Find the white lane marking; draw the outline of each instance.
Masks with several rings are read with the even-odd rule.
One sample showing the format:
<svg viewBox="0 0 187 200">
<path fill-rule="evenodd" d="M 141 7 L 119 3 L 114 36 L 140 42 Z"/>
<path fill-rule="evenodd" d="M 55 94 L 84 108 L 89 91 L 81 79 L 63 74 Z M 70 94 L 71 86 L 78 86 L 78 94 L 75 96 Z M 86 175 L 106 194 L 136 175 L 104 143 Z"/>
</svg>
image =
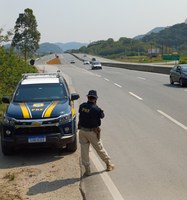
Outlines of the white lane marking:
<svg viewBox="0 0 187 200">
<path fill-rule="evenodd" d="M 95 74 L 95 76 L 100 77 L 101 77 L 101 75 Z"/>
<path fill-rule="evenodd" d="M 100 174 L 102 179 L 103 179 L 104 182 L 108 189 L 114 200 L 124 200 L 124 199 L 119 191 L 115 185 L 110 177 L 107 172 L 104 172 Z M 104 170 L 103 166 L 100 161 L 97 157 L 92 149 L 91 148 L 90 155 L 90 156 L 97 170 L 102 172 Z"/>
<path fill-rule="evenodd" d="M 187 88 L 185 91 L 187 92 Z"/>
<path fill-rule="evenodd" d="M 142 98 L 131 92 L 128 93 L 140 100 L 144 100 Z"/>
<path fill-rule="evenodd" d="M 146 78 L 140 77 L 136 77 L 143 80 L 146 80 Z"/>
<path fill-rule="evenodd" d="M 92 75 L 92 76 L 101 77 L 101 75 L 96 74 L 85 69 L 80 68 L 74 65 L 73 64 L 74 70 L 75 70 L 79 72 L 80 72 Z"/>
<path fill-rule="evenodd" d="M 162 111 L 161 110 L 157 110 L 158 112 L 173 122 L 177 125 L 184 129 L 185 130 L 187 130 L 187 127 L 173 118 Z"/>
<path fill-rule="evenodd" d="M 109 81 L 109 79 L 105 78 L 104 79 L 104 80 Z"/>
<path fill-rule="evenodd" d="M 121 88 L 122 86 L 116 83 L 113 84 Z"/>
<path fill-rule="evenodd" d="M 90 74 L 91 75 L 95 75 L 95 74 L 87 70 L 83 69 L 80 68 L 73 65 L 73 69 L 78 72 L 83 73 Z"/>
</svg>

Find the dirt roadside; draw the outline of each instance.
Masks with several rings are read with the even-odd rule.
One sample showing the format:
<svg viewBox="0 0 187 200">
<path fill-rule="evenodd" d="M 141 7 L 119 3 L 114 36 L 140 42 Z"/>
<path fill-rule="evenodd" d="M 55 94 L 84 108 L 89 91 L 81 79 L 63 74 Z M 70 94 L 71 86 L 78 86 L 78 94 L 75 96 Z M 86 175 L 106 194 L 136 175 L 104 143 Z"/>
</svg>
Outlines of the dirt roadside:
<svg viewBox="0 0 187 200">
<path fill-rule="evenodd" d="M 79 150 L 72 154 L 68 154 L 65 151 L 59 154 L 56 150 L 50 149 L 43 149 L 38 152 L 38 149 L 26 150 L 20 152 L 16 152 L 16 155 L 8 157 L 4 157 L 1 153 L 0 158 L 0 200 L 71 200 L 69 199 L 77 200 L 81 200 L 82 196 L 80 190 L 80 177 L 79 154 Z"/>
<path fill-rule="evenodd" d="M 75 153 L 71 154 L 67 153 L 66 151 L 58 152 L 54 149 L 32 149 L 19 151 L 13 156 L 3 156 L 0 150 L 0 200 L 83 200 L 80 189 L 80 161 L 79 163 L 80 155 L 80 148 L 78 144 L 78 149 Z M 47 72 L 54 71 L 54 66 L 51 71 L 49 66 L 44 68 Z"/>
</svg>

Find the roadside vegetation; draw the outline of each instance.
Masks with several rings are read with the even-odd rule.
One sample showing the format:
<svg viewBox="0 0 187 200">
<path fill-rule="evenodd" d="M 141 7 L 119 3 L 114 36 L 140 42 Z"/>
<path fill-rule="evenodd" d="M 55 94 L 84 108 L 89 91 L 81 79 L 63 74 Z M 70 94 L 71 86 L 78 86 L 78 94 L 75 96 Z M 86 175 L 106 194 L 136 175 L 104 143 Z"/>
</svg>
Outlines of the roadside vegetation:
<svg viewBox="0 0 187 200">
<path fill-rule="evenodd" d="M 124 62 L 142 63 L 166 63 L 164 64 L 170 63 L 168 62 L 172 60 L 166 60 L 162 58 L 162 56 L 153 57 L 145 56 L 125 56 L 127 57 L 123 57 L 112 59 L 114 60 Z M 179 63 L 182 64 L 183 64 L 187 63 L 187 55 L 180 55 Z M 176 61 L 178 61 L 177 59 Z"/>
<path fill-rule="evenodd" d="M 34 66 L 28 64 L 28 59 L 32 58 L 36 51 L 39 47 L 40 34 L 37 29 L 37 22 L 33 13 L 32 9 L 28 8 L 24 10 L 24 13 L 20 13 L 16 21 L 14 29 L 9 31 L 5 34 L 3 34 L 3 30 L 4 29 L 0 28 L 0 121 L 1 123 L 2 115 L 3 111 L 6 109 L 6 105 L 2 104 L 1 100 L 3 96 L 8 96 L 11 98 L 16 86 L 21 79 L 23 73 L 33 73 L 38 71 Z M 9 49 L 5 49 L 3 45 L 8 42 L 12 42 Z"/>
<path fill-rule="evenodd" d="M 37 69 L 35 67 L 28 64 L 21 58 L 16 55 L 13 51 L 6 50 L 2 47 L 0 47 L 0 99 L 2 99 L 2 96 L 7 96 L 11 97 L 16 87 L 16 86 L 22 77 L 22 74 L 25 73 L 32 73 L 37 72 Z M 5 109 L 5 105 L 1 103 L 0 106 L 0 118 L 2 118 L 2 114 L 4 109 Z"/>
<path fill-rule="evenodd" d="M 187 55 L 181 55 L 180 58 L 180 63 L 182 64 L 186 64 L 187 62 Z"/>
</svg>

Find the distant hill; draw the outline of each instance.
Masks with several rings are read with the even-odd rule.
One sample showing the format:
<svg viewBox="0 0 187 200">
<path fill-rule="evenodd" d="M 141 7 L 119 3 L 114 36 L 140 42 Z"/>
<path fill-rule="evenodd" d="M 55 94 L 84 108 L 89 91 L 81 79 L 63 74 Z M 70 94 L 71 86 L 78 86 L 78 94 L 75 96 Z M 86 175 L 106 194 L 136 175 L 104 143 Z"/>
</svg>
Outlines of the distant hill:
<svg viewBox="0 0 187 200">
<path fill-rule="evenodd" d="M 62 53 L 63 51 L 59 46 L 52 43 L 43 43 L 39 45 L 39 50 L 38 48 L 36 52 L 41 55 L 53 53 Z M 10 44 L 6 44 L 3 46 L 7 49 L 10 48 Z"/>
<path fill-rule="evenodd" d="M 154 43 L 160 45 L 165 45 L 169 47 L 173 47 L 178 48 L 181 46 L 187 45 L 187 24 L 185 23 L 179 23 L 181 24 L 176 24 L 170 27 L 168 27 L 157 33 L 152 33 L 148 35 L 145 35 L 142 39 L 143 42 L 149 42 Z"/>
<path fill-rule="evenodd" d="M 58 46 L 64 51 L 75 49 L 78 49 L 84 46 L 87 46 L 89 44 L 85 43 L 75 42 L 61 43 L 59 42 L 54 44 Z"/>
<path fill-rule="evenodd" d="M 167 28 L 169 28 L 169 26 L 165 27 L 157 27 L 148 32 L 146 35 L 153 33 L 158 33 L 163 30 Z"/>
<path fill-rule="evenodd" d="M 63 43 L 57 42 L 59 43 L 42 43 L 38 46 L 40 46 L 38 50 L 37 49 L 37 53 L 41 55 L 45 54 L 54 53 L 63 53 L 65 51 L 74 49 L 78 49 L 82 47 L 82 46 L 86 46 L 88 44 L 84 43 L 74 42 Z"/>
<path fill-rule="evenodd" d="M 137 39 L 138 40 L 143 38 L 143 37 L 152 33 L 158 33 L 166 28 L 167 27 L 157 27 L 151 30 L 145 34 L 139 35 L 134 37 L 133 39 Z"/>
<path fill-rule="evenodd" d="M 63 51 L 59 46 L 52 43 L 43 43 L 39 45 L 39 48 L 36 52 L 41 55 L 45 54 L 54 53 L 62 53 Z"/>
<path fill-rule="evenodd" d="M 75 50 L 88 45 L 87 43 L 73 42 L 63 43 L 57 42 L 59 43 L 51 43 L 47 42 L 45 43 L 41 43 L 39 46 L 39 50 L 38 48 L 36 52 L 41 55 L 52 53 L 63 53 L 65 51 L 75 49 Z M 10 48 L 10 44 L 5 44 L 4 47 L 6 48 Z"/>
</svg>

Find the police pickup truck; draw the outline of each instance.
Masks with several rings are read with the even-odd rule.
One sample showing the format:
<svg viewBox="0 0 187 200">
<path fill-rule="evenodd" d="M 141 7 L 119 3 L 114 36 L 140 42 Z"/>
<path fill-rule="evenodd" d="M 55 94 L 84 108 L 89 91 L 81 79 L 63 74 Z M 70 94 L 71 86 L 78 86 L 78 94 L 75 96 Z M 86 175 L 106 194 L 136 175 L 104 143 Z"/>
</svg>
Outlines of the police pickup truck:
<svg viewBox="0 0 187 200">
<path fill-rule="evenodd" d="M 39 73 L 23 74 L 23 79 L 19 82 L 11 100 L 5 96 L 2 99 L 3 102 L 8 104 L 6 112 L 4 113 L 1 133 L 1 144 L 3 155 L 11 155 L 14 151 L 15 148 L 35 146 L 54 146 L 57 148 L 65 148 L 69 151 L 73 152 L 77 150 L 76 122 L 76 118 L 74 106 L 74 100 L 77 100 L 80 96 L 76 93 L 71 93 L 65 80 L 61 73 L 57 72 L 58 73 Z"/>
</svg>

